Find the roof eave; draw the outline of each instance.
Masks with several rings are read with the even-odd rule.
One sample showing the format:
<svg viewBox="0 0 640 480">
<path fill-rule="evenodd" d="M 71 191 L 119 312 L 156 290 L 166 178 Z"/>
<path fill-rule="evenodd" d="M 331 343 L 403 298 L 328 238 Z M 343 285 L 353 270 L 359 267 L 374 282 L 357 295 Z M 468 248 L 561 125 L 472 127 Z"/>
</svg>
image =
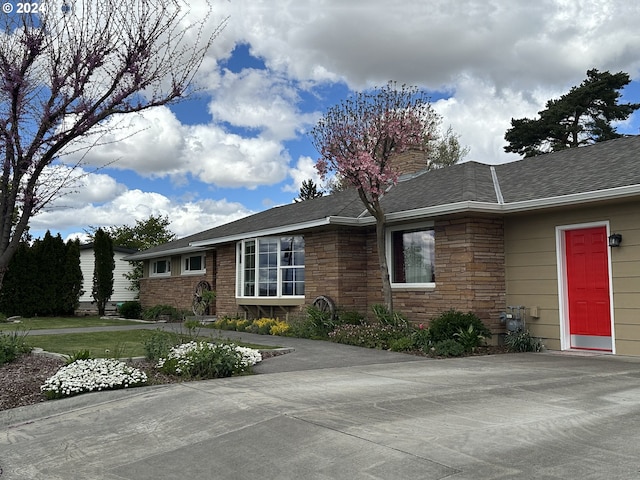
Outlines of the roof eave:
<svg viewBox="0 0 640 480">
<path fill-rule="evenodd" d="M 142 252 L 138 254 L 129 255 L 121 258 L 122 260 L 131 261 L 140 261 L 149 259 L 154 258 L 159 258 L 182 254 L 192 253 L 206 250 L 206 248 L 196 247 L 190 245 L 188 246 L 178 248 L 152 252 L 148 253 Z"/>
<path fill-rule="evenodd" d="M 299 231 L 329 225 L 331 217 L 325 217 L 320 219 L 304 222 L 265 229 L 239 233 L 238 234 L 198 241 L 190 243 L 190 246 L 195 247 L 208 247 L 237 241 L 249 238 L 275 235 Z"/>
<path fill-rule="evenodd" d="M 394 222 L 418 220 L 430 217 L 437 217 L 461 213 L 479 213 L 496 214 L 515 213 L 529 211 L 543 210 L 548 208 L 586 204 L 604 200 L 616 200 L 640 196 L 640 184 L 609 189 L 552 197 L 500 204 L 491 202 L 467 201 L 421 208 L 387 214 L 386 218 L 387 222 Z M 193 242 L 189 246 L 150 253 L 142 253 L 126 256 L 122 260 L 143 260 L 201 251 L 214 246 L 250 238 L 283 234 L 331 225 L 352 226 L 366 226 L 375 224 L 375 220 L 372 216 L 355 218 L 351 217 L 330 216 L 311 221 L 258 230 Z"/>
<path fill-rule="evenodd" d="M 640 184 L 625 186 L 602 190 L 592 191 L 547 198 L 508 203 L 504 204 L 504 213 L 515 213 L 525 211 L 531 211 L 563 206 L 576 206 L 606 200 L 623 200 L 627 198 L 638 197 L 640 194 Z"/>
<path fill-rule="evenodd" d="M 640 185 L 631 185 L 611 189 L 577 193 L 567 195 L 500 204 L 491 202 L 485 202 L 469 201 L 433 206 L 387 214 L 386 219 L 391 222 L 422 219 L 426 217 L 434 217 L 468 212 L 479 213 L 514 213 L 528 211 L 533 211 L 562 206 L 576 206 L 604 200 L 622 200 L 626 198 L 636 197 L 640 195 Z"/>
</svg>

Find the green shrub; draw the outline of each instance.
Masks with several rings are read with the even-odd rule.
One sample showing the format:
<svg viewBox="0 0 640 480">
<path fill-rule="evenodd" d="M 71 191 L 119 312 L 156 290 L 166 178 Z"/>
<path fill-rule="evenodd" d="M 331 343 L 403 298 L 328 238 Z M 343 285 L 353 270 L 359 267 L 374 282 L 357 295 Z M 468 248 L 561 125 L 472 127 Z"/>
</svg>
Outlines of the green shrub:
<svg viewBox="0 0 640 480">
<path fill-rule="evenodd" d="M 167 356 L 160 359 L 158 365 L 163 371 L 190 379 L 205 379 L 227 377 L 249 371 L 251 367 L 262 359 L 261 354 L 256 350 L 231 344 L 192 341 L 188 343 L 175 346 L 169 352 Z"/>
<path fill-rule="evenodd" d="M 180 322 L 184 317 L 183 312 L 176 308 L 172 306 L 168 305 L 155 305 L 157 306 L 150 307 L 144 310 L 142 314 L 142 318 L 146 320 L 151 320 L 156 321 L 162 317 L 166 317 L 170 322 Z"/>
<path fill-rule="evenodd" d="M 157 360 L 166 357 L 172 347 L 178 343 L 178 340 L 174 334 L 167 332 L 158 329 L 152 332 L 149 332 L 144 341 L 145 357 L 150 360 Z"/>
<path fill-rule="evenodd" d="M 375 317 L 376 321 L 384 325 L 389 325 L 398 328 L 408 328 L 408 322 L 404 315 L 399 312 L 395 311 L 391 314 L 386 307 L 387 306 L 376 304 L 371 307 Z"/>
<path fill-rule="evenodd" d="M 327 311 L 322 311 L 310 304 L 307 308 L 307 316 L 311 331 L 313 331 L 315 337 L 325 337 L 336 327 L 336 323 L 332 316 L 331 312 Z"/>
<path fill-rule="evenodd" d="M 505 338 L 505 345 L 510 352 L 540 352 L 543 347 L 542 343 L 539 339 L 532 337 L 528 331 L 520 331 L 514 332 L 508 332 Z"/>
<path fill-rule="evenodd" d="M 463 347 L 465 351 L 469 353 L 474 351 L 480 346 L 484 343 L 485 338 L 475 330 L 474 325 L 470 324 L 466 329 L 461 328 L 458 332 L 454 334 L 457 340 Z"/>
<path fill-rule="evenodd" d="M 473 312 L 464 313 L 454 310 L 448 310 L 432 320 L 429 325 L 429 339 L 434 344 L 446 340 L 454 340 L 457 334 L 462 330 L 468 330 L 469 326 L 473 326 L 473 330 L 480 336 L 486 338 L 491 338 L 491 332 Z"/>
<path fill-rule="evenodd" d="M 180 335 L 183 341 L 189 341 L 197 339 L 200 335 L 200 332 L 203 326 L 200 321 L 191 319 L 184 322 L 182 326 L 186 332 L 182 330 Z"/>
<path fill-rule="evenodd" d="M 249 325 L 244 329 L 249 332 L 262 335 L 269 335 L 272 327 L 279 323 L 280 321 L 275 319 L 269 318 L 261 318 L 255 320 Z"/>
<path fill-rule="evenodd" d="M 235 330 L 235 320 L 231 319 L 227 317 L 220 317 L 210 324 L 210 327 L 215 329 L 224 330 Z M 233 328 L 230 327 L 230 325 L 233 325 Z"/>
<path fill-rule="evenodd" d="M 9 333 L 4 333 L 0 332 L 0 365 L 13 361 L 20 355 L 31 351 L 31 347 L 26 344 L 27 332 L 21 333 L 14 331 Z"/>
<path fill-rule="evenodd" d="M 356 311 L 339 311 L 337 321 L 341 324 L 348 324 L 359 325 L 365 323 L 366 319 L 362 314 Z"/>
<path fill-rule="evenodd" d="M 447 339 L 435 343 L 430 351 L 433 355 L 441 357 L 456 357 L 461 356 L 465 354 L 465 350 L 463 346 L 458 342 L 452 339 Z"/>
<path fill-rule="evenodd" d="M 140 319 L 142 315 L 142 307 L 139 301 L 128 301 L 123 303 L 118 307 L 118 311 L 121 316 L 127 319 Z"/>
<path fill-rule="evenodd" d="M 415 347 L 414 340 L 411 336 L 404 336 L 399 338 L 391 340 L 389 348 L 392 351 L 398 352 L 402 352 L 414 350 Z"/>
<path fill-rule="evenodd" d="M 290 316 L 288 320 L 289 328 L 287 335 L 288 336 L 299 338 L 326 338 L 316 333 L 315 325 L 311 321 L 308 316 L 304 314 Z"/>
<path fill-rule="evenodd" d="M 429 332 L 428 328 L 425 328 L 423 324 L 419 324 L 417 328 L 415 328 L 411 334 L 412 342 L 415 349 L 419 350 L 423 350 L 430 345 Z"/>
</svg>

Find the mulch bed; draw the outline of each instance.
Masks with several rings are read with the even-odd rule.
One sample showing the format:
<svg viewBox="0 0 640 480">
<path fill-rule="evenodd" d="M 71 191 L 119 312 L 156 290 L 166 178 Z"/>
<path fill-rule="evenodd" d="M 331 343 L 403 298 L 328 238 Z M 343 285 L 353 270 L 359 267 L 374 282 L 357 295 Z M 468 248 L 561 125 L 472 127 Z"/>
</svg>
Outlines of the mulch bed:
<svg viewBox="0 0 640 480">
<path fill-rule="evenodd" d="M 0 366 L 0 411 L 23 406 L 35 404 L 46 400 L 45 396 L 40 392 L 40 387 L 46 380 L 57 372 L 60 367 L 64 366 L 66 362 L 62 358 L 33 353 L 22 355 L 12 362 Z M 135 367 L 147 373 L 149 385 L 155 385 L 182 382 L 181 378 L 163 373 L 156 368 L 154 362 L 147 360 L 135 360 Z M 262 352 L 263 360 L 279 355 L 285 352 L 268 350 Z"/>
</svg>

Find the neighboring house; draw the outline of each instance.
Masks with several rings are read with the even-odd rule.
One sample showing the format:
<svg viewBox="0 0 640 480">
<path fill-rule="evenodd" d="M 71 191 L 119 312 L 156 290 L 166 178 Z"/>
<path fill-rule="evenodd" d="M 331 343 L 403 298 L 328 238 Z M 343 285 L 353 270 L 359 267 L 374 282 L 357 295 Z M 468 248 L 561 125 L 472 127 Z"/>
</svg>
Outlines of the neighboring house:
<svg viewBox="0 0 640 480">
<path fill-rule="evenodd" d="M 130 282 L 123 274 L 132 272 L 132 268 L 129 262 L 122 258 L 137 252 L 137 250 L 123 247 L 113 246 L 115 266 L 113 274 L 114 280 L 114 292 L 110 300 L 107 305 L 107 310 L 115 310 L 117 304 L 122 302 L 135 300 L 137 296 L 137 292 L 130 290 Z M 95 263 L 93 243 L 80 245 L 80 264 L 83 277 L 83 283 L 82 287 L 83 293 L 80 298 L 79 312 L 86 312 L 97 311 L 97 307 L 92 296 L 93 278 Z"/>
<path fill-rule="evenodd" d="M 589 349 L 628 355 L 640 355 L 640 137 L 632 136 L 499 165 L 468 162 L 430 172 L 415 172 L 424 165 L 412 163 L 411 154 L 397 161 L 406 175 L 382 200 L 388 223 L 387 246 L 395 308 L 414 322 L 425 322 L 450 308 L 474 312 L 496 333 L 506 332 L 501 316 L 508 306 L 524 306 L 526 327 L 552 350 Z M 145 274 L 141 284 L 140 300 L 146 306 L 163 303 L 189 309 L 195 286 L 204 279 L 217 291 L 215 308 L 218 315 L 280 316 L 300 310 L 322 295 L 330 297 L 340 309 L 368 312 L 372 304 L 382 303 L 381 282 L 376 251 L 374 222 L 352 190 L 315 199 L 281 206 L 126 257 L 145 262 Z M 622 235 L 620 247 L 608 247 L 608 238 L 614 234 Z"/>
</svg>

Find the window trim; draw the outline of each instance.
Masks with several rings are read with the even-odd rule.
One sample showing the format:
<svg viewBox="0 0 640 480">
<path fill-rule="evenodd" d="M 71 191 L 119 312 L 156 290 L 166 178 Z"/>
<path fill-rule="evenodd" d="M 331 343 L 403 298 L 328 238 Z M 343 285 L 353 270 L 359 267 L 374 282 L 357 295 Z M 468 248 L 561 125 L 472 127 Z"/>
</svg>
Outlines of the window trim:
<svg viewBox="0 0 640 480">
<path fill-rule="evenodd" d="M 197 275 L 206 274 L 206 253 L 202 253 L 184 254 L 181 258 L 181 275 Z M 185 265 L 185 261 L 194 257 L 200 257 L 201 261 L 202 269 L 196 270 L 187 269 Z"/>
<path fill-rule="evenodd" d="M 171 257 L 163 257 L 161 258 L 157 258 L 150 261 L 149 270 L 149 277 L 167 277 L 171 276 Z M 166 272 L 158 273 L 155 272 L 156 268 L 155 267 L 157 263 L 162 261 L 165 261 L 168 268 L 167 268 Z"/>
<path fill-rule="evenodd" d="M 393 282 L 393 233 L 398 231 L 419 230 L 421 229 L 434 231 L 434 253 L 435 251 L 435 237 L 434 222 L 431 221 L 417 223 L 396 225 L 391 227 L 387 227 L 386 232 L 386 253 L 389 276 L 391 287 L 394 290 L 406 290 L 410 289 L 417 290 L 431 289 L 435 288 L 437 282 L 429 282 L 419 283 L 415 282 L 411 283 L 403 283 Z M 432 267 L 435 269 L 435 257 Z"/>
<path fill-rule="evenodd" d="M 305 271 L 306 267 L 306 256 L 304 265 L 295 266 L 281 265 L 281 239 L 289 237 L 293 238 L 298 237 L 304 241 L 304 235 L 269 235 L 271 236 L 256 237 L 243 239 L 237 242 L 236 247 L 236 287 L 235 291 L 236 299 L 245 301 L 280 302 L 291 300 L 298 300 L 305 299 L 305 294 L 299 295 L 285 295 L 282 293 L 284 284 L 283 273 L 284 269 L 299 268 Z M 260 241 L 275 240 L 277 240 L 277 294 L 274 296 L 263 296 L 259 295 L 259 275 Z M 254 287 L 255 295 L 244 295 L 245 280 L 244 277 L 246 268 L 244 262 L 246 255 L 245 245 L 250 242 L 254 242 L 254 253 L 255 263 L 253 271 L 255 272 Z M 302 281 L 304 289 L 306 278 Z"/>
</svg>

